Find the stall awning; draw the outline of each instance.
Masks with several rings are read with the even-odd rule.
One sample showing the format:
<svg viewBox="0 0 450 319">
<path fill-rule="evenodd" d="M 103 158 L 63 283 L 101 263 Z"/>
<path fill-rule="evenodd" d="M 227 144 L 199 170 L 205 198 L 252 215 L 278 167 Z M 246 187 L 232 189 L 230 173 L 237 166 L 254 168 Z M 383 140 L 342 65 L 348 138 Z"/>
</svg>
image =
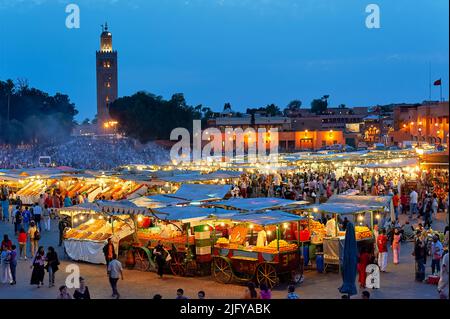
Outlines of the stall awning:
<svg viewBox="0 0 450 319">
<path fill-rule="evenodd" d="M 83 214 L 87 214 L 92 213 L 92 214 L 96 213 L 101 212 L 101 210 L 100 206 L 95 203 L 91 203 L 87 202 L 89 203 L 84 203 L 68 207 L 61 208 L 59 211 L 60 214 L 74 216 L 72 215 Z"/>
<path fill-rule="evenodd" d="M 183 199 L 182 199 L 170 197 L 163 195 L 154 195 L 152 196 L 146 196 L 140 197 L 133 199 L 130 200 L 131 202 L 140 207 L 153 208 L 157 208 L 175 205 L 182 204 L 186 204 L 190 202 Z"/>
<path fill-rule="evenodd" d="M 159 177 L 160 180 L 173 183 L 182 183 L 187 182 L 185 183 L 193 182 L 210 181 L 224 179 L 228 179 L 239 178 L 242 174 L 241 172 L 227 171 L 218 171 L 208 174 L 193 173 L 187 174 L 180 174 L 173 176 L 163 177 Z"/>
<path fill-rule="evenodd" d="M 380 208 L 389 206 L 393 196 L 370 196 L 348 195 L 332 195 L 326 203 L 340 203 L 352 205 L 356 204 L 366 206 L 373 208 Z"/>
<path fill-rule="evenodd" d="M 164 220 L 177 221 L 186 222 L 194 220 L 199 220 L 207 218 L 212 216 L 219 217 L 230 217 L 236 214 L 238 212 L 223 209 L 219 208 L 206 208 L 194 206 L 188 206 L 180 207 L 174 206 L 172 207 L 159 208 L 155 210 L 155 215 Z"/>
<path fill-rule="evenodd" d="M 140 207 L 128 200 L 122 200 L 120 201 L 97 201 L 98 204 L 103 212 L 112 215 L 123 215 L 121 214 L 134 215 L 138 214 L 145 215 L 149 215 L 148 209 L 144 207 Z"/>
<path fill-rule="evenodd" d="M 355 167 L 364 168 L 403 168 L 408 167 L 415 166 L 419 164 L 419 162 L 417 158 L 409 158 L 407 159 L 399 159 L 389 160 L 385 163 L 371 163 L 362 165 L 358 165 Z"/>
<path fill-rule="evenodd" d="M 306 206 L 305 209 L 309 210 L 313 210 L 318 212 L 322 212 L 336 214 L 353 214 L 369 210 L 373 210 L 373 207 L 365 206 L 367 205 L 344 203 L 332 203 L 326 202 L 326 203 L 315 205 Z"/>
<path fill-rule="evenodd" d="M 268 225 L 272 225 L 290 222 L 298 221 L 304 219 L 304 217 L 282 211 L 269 211 L 271 212 L 251 213 L 245 213 L 237 215 L 232 216 L 230 219 L 234 221 L 253 223 L 254 224 L 264 226 Z"/>
<path fill-rule="evenodd" d="M 224 199 L 227 194 L 231 189 L 231 185 L 215 185 L 193 184 L 183 184 L 176 193 L 165 196 L 169 197 L 173 197 L 190 201 L 203 201 Z"/>
<path fill-rule="evenodd" d="M 221 201 L 213 203 L 214 206 L 221 206 L 243 211 L 256 211 L 274 209 L 282 207 L 291 206 L 304 205 L 309 203 L 305 201 L 299 201 L 289 200 L 280 198 L 260 197 L 262 198 L 233 198 L 225 201 Z"/>
</svg>

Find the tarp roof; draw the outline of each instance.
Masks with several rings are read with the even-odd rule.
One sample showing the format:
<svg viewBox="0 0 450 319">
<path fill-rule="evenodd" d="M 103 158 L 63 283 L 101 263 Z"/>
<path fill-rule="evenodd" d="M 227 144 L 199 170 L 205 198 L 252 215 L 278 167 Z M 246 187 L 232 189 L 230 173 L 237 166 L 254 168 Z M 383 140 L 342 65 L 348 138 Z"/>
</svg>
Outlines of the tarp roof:
<svg viewBox="0 0 450 319">
<path fill-rule="evenodd" d="M 88 203 L 84 203 L 68 207 L 61 208 L 59 211 L 60 214 L 68 215 L 72 215 L 78 213 L 82 213 L 84 214 L 94 212 L 101 212 L 101 210 L 100 206 L 95 203 L 86 202 Z"/>
<path fill-rule="evenodd" d="M 117 215 L 126 214 L 133 215 L 137 214 L 148 215 L 148 209 L 144 207 L 140 207 L 128 200 L 123 200 L 119 201 L 97 201 L 98 204 L 103 212 L 112 215 Z"/>
<path fill-rule="evenodd" d="M 159 179 L 167 182 L 178 183 L 188 182 L 201 181 L 209 181 L 219 179 L 224 179 L 239 178 L 242 173 L 233 171 L 217 171 L 212 173 L 206 174 L 201 174 L 197 172 L 193 173 L 185 174 L 180 174 L 173 176 L 163 177 L 159 177 Z"/>
<path fill-rule="evenodd" d="M 187 184 L 182 184 L 181 186 L 175 194 L 165 195 L 168 197 L 173 197 L 190 201 L 199 201 L 214 200 L 223 199 L 230 190 L 232 185 L 219 185 Z"/>
<path fill-rule="evenodd" d="M 315 205 L 311 205 L 304 208 L 313 210 L 311 209 L 317 208 L 318 212 L 323 212 L 339 214 L 352 214 L 357 213 L 368 210 L 372 210 L 374 208 L 368 206 L 357 204 L 332 203 L 326 203 Z"/>
<path fill-rule="evenodd" d="M 199 220 L 207 218 L 210 216 L 227 217 L 233 216 L 239 212 L 227 210 L 219 208 L 206 208 L 195 206 L 186 206 L 182 207 L 172 206 L 173 207 L 158 208 L 155 213 L 161 220 L 180 221 L 185 222 L 189 220 Z"/>
<path fill-rule="evenodd" d="M 304 219 L 304 217 L 282 211 L 268 211 L 270 212 L 252 213 L 244 213 L 232 216 L 231 219 L 234 221 L 247 222 L 263 226 L 270 225 L 279 224 L 283 223 L 288 222 L 298 221 Z"/>
<path fill-rule="evenodd" d="M 213 205 L 218 206 L 222 206 L 231 208 L 239 210 L 250 211 L 254 211 L 265 210 L 280 207 L 295 205 L 303 205 L 309 203 L 305 201 L 297 201 L 278 198 L 264 197 L 259 198 L 233 198 L 225 201 L 221 201 L 213 203 Z"/>
<path fill-rule="evenodd" d="M 362 165 L 358 165 L 357 167 L 362 168 L 402 168 L 410 166 L 415 166 L 419 163 L 418 159 L 414 158 L 407 158 L 409 159 L 398 160 L 394 160 L 390 161 L 387 163 L 370 163 Z"/>
<path fill-rule="evenodd" d="M 163 195 L 154 195 L 152 196 L 145 196 L 136 198 L 131 200 L 131 202 L 138 206 L 142 207 L 151 208 L 156 208 L 170 206 L 180 204 L 186 204 L 190 201 L 187 201 L 182 199 L 170 197 Z"/>
<path fill-rule="evenodd" d="M 389 205 L 392 198 L 392 196 L 374 196 L 344 195 L 332 195 L 326 203 L 347 203 L 351 205 L 356 204 L 367 206 L 375 208 L 380 207 L 380 208 Z"/>
</svg>

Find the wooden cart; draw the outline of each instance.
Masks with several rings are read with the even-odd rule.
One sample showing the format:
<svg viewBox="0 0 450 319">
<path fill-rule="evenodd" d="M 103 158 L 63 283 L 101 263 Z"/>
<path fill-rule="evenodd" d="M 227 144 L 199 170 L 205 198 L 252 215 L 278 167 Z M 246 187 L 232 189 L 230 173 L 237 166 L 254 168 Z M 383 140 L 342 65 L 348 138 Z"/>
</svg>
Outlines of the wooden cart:
<svg viewBox="0 0 450 319">
<path fill-rule="evenodd" d="M 302 265 L 300 249 L 285 251 L 264 252 L 225 248 L 215 246 L 213 250 L 212 269 L 212 274 L 215 280 L 222 283 L 229 283 L 234 280 L 245 281 L 254 281 L 259 285 L 264 284 L 271 288 L 277 285 L 280 281 L 280 277 L 286 276 L 297 282 L 301 281 L 302 271 Z"/>
</svg>

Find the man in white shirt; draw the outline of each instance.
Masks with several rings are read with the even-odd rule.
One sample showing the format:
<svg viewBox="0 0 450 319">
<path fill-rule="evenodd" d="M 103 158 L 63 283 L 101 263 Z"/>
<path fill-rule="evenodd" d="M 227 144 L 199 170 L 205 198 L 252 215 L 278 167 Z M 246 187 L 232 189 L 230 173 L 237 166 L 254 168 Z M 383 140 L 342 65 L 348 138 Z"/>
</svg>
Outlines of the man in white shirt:
<svg viewBox="0 0 450 319">
<path fill-rule="evenodd" d="M 35 203 L 34 207 L 33 205 L 33 216 L 37 226 L 40 232 L 41 232 L 41 226 L 42 210 L 41 205 L 40 207 L 38 203 Z"/>
<path fill-rule="evenodd" d="M 410 210 L 409 217 L 411 218 L 414 216 L 412 215 L 417 213 L 418 195 L 416 191 L 415 190 L 412 190 L 411 194 L 410 192 Z"/>
<path fill-rule="evenodd" d="M 119 300 L 120 296 L 120 295 L 117 289 L 117 283 L 120 277 L 123 281 L 123 270 L 121 262 L 117 260 L 117 256 L 114 252 L 112 259 L 109 264 L 108 267 L 108 275 L 110 284 L 113 292 L 112 296 Z"/>
</svg>

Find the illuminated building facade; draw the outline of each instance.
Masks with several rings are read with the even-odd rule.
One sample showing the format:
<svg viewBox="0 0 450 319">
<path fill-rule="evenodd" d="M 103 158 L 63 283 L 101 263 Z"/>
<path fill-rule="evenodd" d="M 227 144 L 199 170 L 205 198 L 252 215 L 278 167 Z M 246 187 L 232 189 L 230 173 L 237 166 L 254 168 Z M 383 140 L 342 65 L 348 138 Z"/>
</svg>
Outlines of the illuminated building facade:
<svg viewBox="0 0 450 319">
<path fill-rule="evenodd" d="M 399 143 L 410 142 L 436 144 L 448 144 L 449 132 L 449 101 L 443 102 L 425 103 L 420 105 L 416 105 L 401 107 L 394 108 L 394 142 Z"/>
</svg>

